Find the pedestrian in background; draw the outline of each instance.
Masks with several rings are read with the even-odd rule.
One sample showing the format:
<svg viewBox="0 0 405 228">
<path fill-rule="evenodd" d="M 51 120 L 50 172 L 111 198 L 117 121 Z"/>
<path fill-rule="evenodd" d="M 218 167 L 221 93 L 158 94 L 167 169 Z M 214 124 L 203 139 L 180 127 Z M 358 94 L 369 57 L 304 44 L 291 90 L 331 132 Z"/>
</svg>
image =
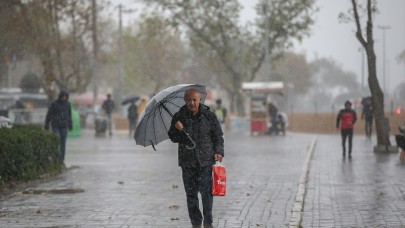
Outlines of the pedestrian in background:
<svg viewBox="0 0 405 228">
<path fill-rule="evenodd" d="M 365 124 L 365 128 L 366 138 L 369 140 L 371 140 L 372 131 L 373 113 L 373 109 L 371 97 L 367 97 L 362 101 L 363 107 L 361 117 L 362 121 L 364 118 Z"/>
<path fill-rule="evenodd" d="M 188 212 L 193 227 L 201 227 L 202 222 L 205 228 L 212 227 L 213 220 L 212 211 L 213 204 L 212 185 L 212 167 L 216 161 L 222 161 L 224 154 L 224 144 L 223 133 L 220 125 L 214 113 L 210 111 L 208 107 L 200 103 L 201 95 L 197 89 L 190 89 L 185 92 L 184 99 L 186 103 L 172 118 L 171 126 L 168 132 L 170 138 L 174 143 L 178 143 L 178 163 L 182 170 L 182 175 L 187 201 Z M 187 148 L 189 141 L 183 130 L 188 133 L 194 140 L 196 144 L 195 148 L 191 149 Z M 198 192 L 200 192 L 203 206 L 203 214 L 199 208 L 199 203 Z"/>
<path fill-rule="evenodd" d="M 15 98 L 15 110 L 16 108 L 15 115 L 15 123 L 20 124 L 26 123 L 24 122 L 26 121 L 25 114 L 25 106 L 23 102 L 18 98 Z"/>
<path fill-rule="evenodd" d="M 135 132 L 135 130 L 137 122 L 138 116 L 137 107 L 135 103 L 135 101 L 131 101 L 131 103 L 129 107 L 128 108 L 127 112 L 128 112 L 127 116 L 129 123 L 129 135 L 130 137 L 133 136 L 133 132 Z"/>
<path fill-rule="evenodd" d="M 143 97 L 142 96 L 140 103 L 139 103 L 137 108 L 138 116 L 140 116 L 142 112 L 145 108 L 147 103 L 145 98 Z"/>
<path fill-rule="evenodd" d="M 346 155 L 346 139 L 348 139 L 348 154 L 349 158 L 351 158 L 352 150 L 352 144 L 353 132 L 354 124 L 355 124 L 357 120 L 357 116 L 355 111 L 350 107 L 352 107 L 352 103 L 350 101 L 346 101 L 344 105 L 345 105 L 345 108 L 340 110 L 337 117 L 336 122 L 336 127 L 338 130 L 340 126 L 341 131 L 342 143 L 343 153 L 343 157 L 347 156 Z"/>
<path fill-rule="evenodd" d="M 113 100 L 111 98 L 111 94 L 107 94 L 107 99 L 103 102 L 102 107 L 102 108 L 106 114 L 108 119 L 108 127 L 109 135 L 112 136 L 112 114 L 115 109 L 115 104 Z"/>
<path fill-rule="evenodd" d="M 60 160 L 63 162 L 65 158 L 65 153 L 66 143 L 68 132 L 68 130 L 71 131 L 73 127 L 72 123 L 71 112 L 71 107 L 68 101 L 69 95 L 67 91 L 61 90 L 58 97 L 57 101 L 52 102 L 47 112 L 45 122 L 45 129 L 49 129 L 51 125 L 52 131 L 59 137 L 60 141 Z"/>
<path fill-rule="evenodd" d="M 221 99 L 217 99 L 216 102 L 216 107 L 214 108 L 214 112 L 221 126 L 222 131 L 225 132 L 225 124 L 227 116 L 227 110 L 226 108 L 222 106 L 222 101 Z"/>
<path fill-rule="evenodd" d="M 274 103 L 270 102 L 269 102 L 267 106 L 268 112 L 269 118 L 270 116 L 270 126 L 268 130 L 268 133 L 271 134 L 278 134 L 278 125 L 277 127 L 278 121 L 277 117 L 278 111 L 278 109 Z"/>
</svg>

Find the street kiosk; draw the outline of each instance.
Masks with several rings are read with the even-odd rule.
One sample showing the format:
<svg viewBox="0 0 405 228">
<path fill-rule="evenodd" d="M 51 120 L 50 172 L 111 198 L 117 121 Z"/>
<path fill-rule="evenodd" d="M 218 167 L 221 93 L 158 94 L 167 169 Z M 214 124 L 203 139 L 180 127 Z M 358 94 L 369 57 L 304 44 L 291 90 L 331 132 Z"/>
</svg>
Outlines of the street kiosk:
<svg viewBox="0 0 405 228">
<path fill-rule="evenodd" d="M 281 96 L 285 93 L 284 82 L 280 81 L 274 81 L 272 82 L 246 82 L 242 83 L 242 90 L 248 95 L 249 99 L 249 104 L 250 128 L 250 132 L 252 135 L 257 134 L 267 134 L 269 125 L 269 117 L 268 110 L 267 106 L 268 96 L 272 94 L 276 94 Z"/>
</svg>

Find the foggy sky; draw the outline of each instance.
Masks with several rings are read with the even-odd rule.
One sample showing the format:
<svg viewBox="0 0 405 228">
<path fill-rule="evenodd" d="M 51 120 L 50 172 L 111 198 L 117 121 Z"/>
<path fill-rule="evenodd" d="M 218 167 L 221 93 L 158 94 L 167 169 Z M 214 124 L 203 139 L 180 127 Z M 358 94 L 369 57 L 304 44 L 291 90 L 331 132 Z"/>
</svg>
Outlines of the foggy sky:
<svg viewBox="0 0 405 228">
<path fill-rule="evenodd" d="M 305 39 L 301 44 L 297 43 L 293 50 L 300 53 L 305 53 L 309 61 L 319 58 L 330 58 L 335 60 L 346 71 L 354 72 L 358 77 L 358 82 L 361 83 L 361 79 L 362 57 L 359 49 L 361 45 L 355 37 L 355 23 L 340 23 L 338 19 L 339 13 L 348 11 L 351 7 L 351 0 L 318 0 L 317 4 L 319 11 L 315 16 L 315 23 L 312 28 L 312 32 L 311 37 Z M 403 12 L 405 9 L 405 0 L 379 0 L 377 6 L 380 12 L 374 17 L 374 37 L 375 43 L 374 47 L 377 58 L 377 73 L 381 87 L 383 87 L 383 31 L 377 26 L 391 26 L 386 31 L 385 35 L 386 77 L 385 86 L 392 91 L 398 83 L 405 82 L 405 65 L 398 62 L 397 57 L 405 48 L 405 15 Z M 254 1 L 250 0 L 239 0 L 245 8 L 241 17 L 248 18 L 255 18 L 253 7 L 259 0 Z M 365 85 L 367 88 L 367 68 L 365 68 Z"/>
<path fill-rule="evenodd" d="M 315 23 L 312 28 L 310 37 L 304 39 L 302 43 L 296 43 L 293 52 L 304 53 L 309 61 L 319 58 L 331 58 L 346 71 L 354 72 L 357 76 L 357 80 L 361 85 L 362 77 L 362 56 L 359 50 L 360 44 L 354 35 L 355 27 L 354 22 L 348 23 L 340 23 L 338 20 L 339 13 L 348 11 L 351 7 L 351 0 L 318 0 L 317 4 L 319 11 L 315 16 Z M 405 81 L 405 65 L 398 62 L 397 57 L 405 48 L 405 15 L 403 12 L 405 9 L 405 0 L 380 0 L 378 6 L 380 13 L 375 16 L 374 21 L 374 29 L 375 51 L 377 58 L 377 73 L 381 88 L 383 88 L 383 30 L 376 28 L 379 26 L 391 26 L 386 31 L 385 42 L 386 46 L 385 50 L 386 60 L 386 76 L 385 87 L 391 91 L 399 84 Z M 239 0 L 244 8 L 241 14 L 241 19 L 242 23 L 255 18 L 256 14 L 253 8 L 260 0 Z M 128 8 L 140 8 L 133 0 L 116 0 L 112 3 L 117 5 L 121 3 Z M 130 15 L 123 15 L 124 27 L 125 22 L 134 18 L 135 14 Z M 367 68 L 365 65 L 365 87 L 368 87 L 367 80 Z"/>
</svg>

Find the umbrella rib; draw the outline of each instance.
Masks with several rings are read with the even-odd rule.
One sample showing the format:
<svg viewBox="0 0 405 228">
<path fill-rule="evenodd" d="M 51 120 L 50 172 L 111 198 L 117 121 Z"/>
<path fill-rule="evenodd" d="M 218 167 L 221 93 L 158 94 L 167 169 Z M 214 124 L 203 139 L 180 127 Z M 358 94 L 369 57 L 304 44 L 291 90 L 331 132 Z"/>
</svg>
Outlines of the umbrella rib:
<svg viewBox="0 0 405 228">
<path fill-rule="evenodd" d="M 166 101 L 166 103 L 169 103 L 178 108 L 181 108 L 183 106 L 181 105 L 182 106 L 175 104 L 177 103 L 175 103 L 171 101 Z M 172 113 L 169 111 L 168 111 L 170 115 Z M 165 107 L 165 109 L 166 109 L 166 108 Z M 172 116 L 173 115 L 171 115 L 171 116 Z"/>
<path fill-rule="evenodd" d="M 163 108 L 168 112 L 171 117 L 173 117 L 173 114 L 168 110 L 166 106 L 163 105 L 165 104 L 162 104 Z M 160 114 L 163 123 L 164 123 L 164 121 L 162 117 L 162 111 L 160 108 L 160 110 L 161 116 Z M 163 125 L 167 133 L 168 130 L 165 124 L 163 124 Z"/>
<path fill-rule="evenodd" d="M 144 119 L 145 118 L 146 120 L 153 117 L 151 116 L 156 113 L 155 112 L 154 109 L 155 111 L 156 107 L 152 107 L 154 108 L 148 113 L 145 113 Z M 148 125 L 148 121 L 145 121 L 144 135 L 148 134 L 147 133 Z M 146 137 L 143 141 L 143 145 L 145 146 L 147 142 L 145 141 L 147 140 Z M 154 126 L 154 123 L 153 124 Z"/>
<path fill-rule="evenodd" d="M 160 136 L 162 136 L 161 131 L 163 127 L 166 131 L 166 133 L 170 129 L 170 125 L 167 125 L 167 121 L 164 121 L 170 118 L 165 113 L 173 117 L 173 113 L 184 105 L 183 100 L 185 91 L 191 86 L 187 85 L 185 87 L 177 86 L 160 92 L 152 98 L 154 101 L 148 104 L 146 108 L 141 116 L 142 118 L 138 125 L 145 127 L 142 131 L 144 136 L 143 139 L 143 145 L 145 146 L 150 143 L 154 147 L 158 142 Z M 201 97 L 204 101 L 208 93 L 204 90 L 206 88 L 199 85 L 191 85 L 198 87 L 198 89 L 202 95 Z M 162 139 L 166 139 L 164 134 Z M 153 126 L 148 127 L 148 125 L 152 125 Z M 149 129 L 151 127 L 154 129 Z M 151 135 L 153 131 L 153 135 Z M 156 116 L 159 115 L 160 117 Z M 163 110 L 164 109 L 166 113 Z"/>
</svg>

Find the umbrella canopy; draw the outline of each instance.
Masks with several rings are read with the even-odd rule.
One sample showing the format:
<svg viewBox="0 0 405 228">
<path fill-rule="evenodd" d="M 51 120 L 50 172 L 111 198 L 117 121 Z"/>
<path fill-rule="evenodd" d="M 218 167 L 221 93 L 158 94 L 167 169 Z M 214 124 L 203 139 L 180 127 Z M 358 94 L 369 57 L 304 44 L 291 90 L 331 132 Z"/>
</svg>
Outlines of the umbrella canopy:
<svg viewBox="0 0 405 228">
<path fill-rule="evenodd" d="M 132 102 L 133 100 L 133 102 L 137 102 L 140 98 L 137 96 L 131 96 L 129 97 L 124 99 L 121 103 L 121 105 L 125 105 Z"/>
<path fill-rule="evenodd" d="M 161 91 L 152 98 L 149 101 L 140 116 L 138 124 L 135 131 L 134 138 L 137 145 L 147 146 L 151 145 L 153 146 L 169 138 L 168 133 L 173 115 L 185 104 L 184 97 L 185 91 L 191 88 L 194 88 L 199 90 L 201 94 L 201 103 L 204 103 L 207 94 L 205 86 L 194 84 L 182 84 L 167 88 Z"/>
</svg>

